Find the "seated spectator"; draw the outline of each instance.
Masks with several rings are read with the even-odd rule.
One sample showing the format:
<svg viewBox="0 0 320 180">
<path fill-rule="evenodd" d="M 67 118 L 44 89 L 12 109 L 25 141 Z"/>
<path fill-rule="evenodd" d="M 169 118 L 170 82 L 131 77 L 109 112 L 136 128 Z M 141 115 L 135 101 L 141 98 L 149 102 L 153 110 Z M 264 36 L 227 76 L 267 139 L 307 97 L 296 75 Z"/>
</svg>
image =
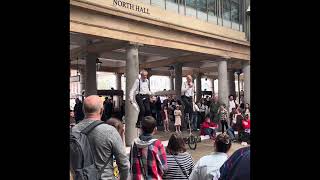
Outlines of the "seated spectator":
<svg viewBox="0 0 320 180">
<path fill-rule="evenodd" d="M 242 121 L 242 127 L 244 130 L 242 136 L 241 141 L 245 142 L 241 144 L 246 145 L 248 143 L 250 143 L 250 121 L 248 113 L 246 116 L 245 114 L 245 118 Z"/>
<path fill-rule="evenodd" d="M 236 133 L 244 131 L 244 129 L 242 127 L 242 122 L 243 118 L 241 114 L 237 113 L 237 110 L 234 108 L 233 107 L 234 112 L 235 112 L 232 117 L 232 121 L 230 123 L 230 128 L 228 128 L 227 133 L 230 137 L 230 138 L 232 141 L 236 141 Z"/>
<path fill-rule="evenodd" d="M 151 116 L 146 116 L 141 122 L 141 128 L 142 134 L 136 139 L 134 141 L 131 147 L 130 154 L 129 159 L 130 157 L 130 162 L 131 168 L 130 166 L 131 178 L 129 178 L 133 180 L 150 179 L 161 179 L 164 173 L 167 168 L 167 162 L 166 153 L 163 145 L 160 140 L 152 138 L 156 130 L 156 120 Z"/>
<path fill-rule="evenodd" d="M 181 135 L 175 133 L 173 134 L 172 134 L 169 140 L 167 148 L 167 158 L 168 170 L 164 173 L 163 178 L 164 179 L 169 179 L 167 180 L 176 179 L 188 179 L 188 178 L 191 173 L 194 166 L 194 163 L 191 156 L 187 151 L 186 153 L 185 143 Z"/>
<path fill-rule="evenodd" d="M 226 162 L 221 166 L 220 171 L 220 179 L 218 180 L 249 180 L 250 178 L 250 146 L 242 148 L 241 148 L 234 152 Z"/>
<path fill-rule="evenodd" d="M 190 180 L 218 180 L 220 176 L 220 168 L 228 158 L 228 156 L 226 153 L 230 150 L 231 146 L 231 142 L 229 136 L 226 134 L 219 134 L 216 139 L 214 146 L 215 147 L 215 151 L 213 154 L 202 157 L 196 164 L 190 176 Z"/>
<path fill-rule="evenodd" d="M 210 116 L 207 116 L 201 126 L 201 135 L 209 135 L 211 139 L 214 139 L 216 135 L 216 131 L 214 130 L 219 126 L 213 122 L 212 123 L 209 117 Z"/>
</svg>

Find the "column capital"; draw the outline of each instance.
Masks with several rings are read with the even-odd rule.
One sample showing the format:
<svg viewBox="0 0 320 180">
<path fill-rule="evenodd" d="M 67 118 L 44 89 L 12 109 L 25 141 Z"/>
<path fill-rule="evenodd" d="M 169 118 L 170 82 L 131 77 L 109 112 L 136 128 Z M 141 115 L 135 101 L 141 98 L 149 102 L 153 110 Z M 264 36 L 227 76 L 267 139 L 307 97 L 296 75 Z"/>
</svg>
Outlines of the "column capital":
<svg viewBox="0 0 320 180">
<path fill-rule="evenodd" d="M 134 48 L 137 49 L 141 46 L 143 46 L 143 44 L 135 42 L 128 42 L 125 46 L 126 49 Z"/>
</svg>

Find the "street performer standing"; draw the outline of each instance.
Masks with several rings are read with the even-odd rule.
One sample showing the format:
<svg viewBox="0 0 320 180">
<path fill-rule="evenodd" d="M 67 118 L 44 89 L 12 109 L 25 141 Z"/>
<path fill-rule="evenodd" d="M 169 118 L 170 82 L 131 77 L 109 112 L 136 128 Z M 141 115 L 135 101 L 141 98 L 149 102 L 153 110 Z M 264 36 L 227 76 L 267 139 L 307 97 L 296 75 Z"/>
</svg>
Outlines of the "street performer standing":
<svg viewBox="0 0 320 180">
<path fill-rule="evenodd" d="M 184 111 L 186 115 L 187 113 L 190 119 L 193 111 L 193 103 L 194 89 L 194 85 L 192 81 L 192 76 L 190 75 L 187 76 L 187 81 L 182 84 L 181 90 L 182 94 L 181 99 L 183 102 L 185 106 L 185 110 Z"/>
<path fill-rule="evenodd" d="M 140 75 L 141 77 L 137 79 L 136 80 L 133 85 L 133 86 L 130 91 L 130 98 L 129 100 L 132 105 L 133 103 L 133 98 L 135 93 L 135 98 L 140 110 L 138 117 L 138 120 L 135 127 L 140 128 L 140 124 L 142 120 L 145 116 L 149 116 L 151 115 L 150 106 L 150 95 L 152 94 L 150 90 L 149 84 L 149 80 L 147 79 L 148 73 L 146 70 L 142 70 L 140 73 Z"/>
</svg>

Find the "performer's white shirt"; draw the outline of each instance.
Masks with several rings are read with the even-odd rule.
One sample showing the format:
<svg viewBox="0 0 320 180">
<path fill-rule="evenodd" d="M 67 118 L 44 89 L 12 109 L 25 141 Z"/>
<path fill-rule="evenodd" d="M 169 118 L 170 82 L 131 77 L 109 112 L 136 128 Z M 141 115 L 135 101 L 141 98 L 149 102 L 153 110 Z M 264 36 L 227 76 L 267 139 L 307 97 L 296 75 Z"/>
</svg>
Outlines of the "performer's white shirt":
<svg viewBox="0 0 320 180">
<path fill-rule="evenodd" d="M 149 89 L 149 80 L 147 79 L 144 80 L 140 79 L 140 94 L 147 94 L 151 95 L 151 93 Z M 136 79 L 136 80 L 133 85 L 130 91 L 129 97 L 130 95 L 130 100 L 133 101 L 135 95 L 138 94 L 139 94 L 139 79 Z"/>
<path fill-rule="evenodd" d="M 182 95 L 184 95 L 188 97 L 193 97 L 194 95 L 194 83 L 193 86 L 191 88 L 189 87 L 188 82 L 184 82 L 182 85 L 181 89 Z"/>
</svg>

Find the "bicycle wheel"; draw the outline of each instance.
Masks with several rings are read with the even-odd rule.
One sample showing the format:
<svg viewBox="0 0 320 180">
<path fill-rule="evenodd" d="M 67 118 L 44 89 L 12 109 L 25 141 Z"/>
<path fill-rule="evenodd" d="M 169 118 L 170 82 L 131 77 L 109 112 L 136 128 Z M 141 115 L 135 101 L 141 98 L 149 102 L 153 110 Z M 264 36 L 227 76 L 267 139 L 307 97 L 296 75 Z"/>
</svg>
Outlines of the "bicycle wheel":
<svg viewBox="0 0 320 180">
<path fill-rule="evenodd" d="M 188 139 L 188 145 L 190 149 L 195 150 L 197 146 L 197 140 L 195 136 L 194 135 L 190 135 L 190 137 Z"/>
</svg>

